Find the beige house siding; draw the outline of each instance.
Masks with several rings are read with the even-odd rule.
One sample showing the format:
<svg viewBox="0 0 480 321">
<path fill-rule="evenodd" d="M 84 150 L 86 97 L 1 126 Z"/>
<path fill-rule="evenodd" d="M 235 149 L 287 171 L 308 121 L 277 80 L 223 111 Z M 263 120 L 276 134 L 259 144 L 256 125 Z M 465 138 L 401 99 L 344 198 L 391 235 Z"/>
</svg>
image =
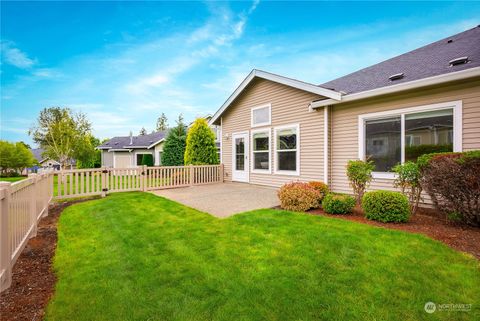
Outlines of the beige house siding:
<svg viewBox="0 0 480 321">
<path fill-rule="evenodd" d="M 480 78 L 468 81 L 458 82 L 454 84 L 411 92 L 400 95 L 343 104 L 333 106 L 331 110 L 331 135 L 330 164 L 331 168 L 330 175 L 331 179 L 330 186 L 334 191 L 352 193 L 345 172 L 345 168 L 349 159 L 358 159 L 358 116 L 364 114 L 445 102 L 462 101 L 463 107 L 463 119 L 462 123 L 463 131 L 462 147 L 464 151 L 480 149 Z M 392 179 L 375 179 L 369 189 L 393 189 Z"/>
<path fill-rule="evenodd" d="M 324 143 L 323 126 L 323 110 L 317 111 L 309 111 L 309 102 L 323 97 L 263 79 L 255 79 L 231 105 L 222 117 L 222 160 L 225 170 L 225 179 L 229 181 L 232 179 L 232 134 L 239 132 L 249 132 L 250 149 L 248 156 L 251 170 L 251 130 L 263 128 L 269 128 L 271 132 L 270 146 L 271 144 L 270 165 L 272 170 L 271 174 L 265 173 L 250 173 L 250 183 L 262 185 L 279 186 L 286 182 L 295 181 L 324 180 L 323 173 L 323 147 Z M 299 123 L 300 131 L 300 176 L 274 174 L 274 127 Z M 271 104 L 271 125 L 251 128 L 251 109 L 264 104 Z"/>
<path fill-rule="evenodd" d="M 113 153 L 109 152 L 105 150 L 102 150 L 102 166 L 109 167 L 113 167 Z"/>
</svg>

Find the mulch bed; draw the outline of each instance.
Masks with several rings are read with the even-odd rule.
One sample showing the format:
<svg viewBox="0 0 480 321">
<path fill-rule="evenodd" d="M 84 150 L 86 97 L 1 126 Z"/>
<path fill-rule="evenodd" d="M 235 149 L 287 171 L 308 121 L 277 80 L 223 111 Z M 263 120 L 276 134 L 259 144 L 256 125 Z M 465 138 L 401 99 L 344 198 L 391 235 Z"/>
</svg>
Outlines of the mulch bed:
<svg viewBox="0 0 480 321">
<path fill-rule="evenodd" d="M 383 223 L 366 219 L 361 208 L 356 207 L 352 214 L 334 215 L 325 213 L 322 209 L 317 209 L 308 211 L 309 214 L 326 216 L 349 220 L 380 227 L 405 231 L 413 233 L 420 233 L 442 242 L 451 247 L 457 250 L 469 253 L 480 260 L 480 228 L 473 227 L 458 223 L 447 221 L 444 217 L 440 217 L 437 212 L 431 209 L 424 208 L 420 208 L 416 214 L 406 223 Z"/>
<path fill-rule="evenodd" d="M 48 216 L 42 219 L 39 223 L 36 237 L 29 240 L 29 241 L 13 268 L 12 286 L 0 294 L 0 320 L 42 320 L 45 308 L 54 291 L 56 279 L 52 266 L 57 242 L 57 222 L 62 211 L 68 206 L 72 204 L 92 199 L 92 198 L 59 203 L 50 206 Z"/>
</svg>

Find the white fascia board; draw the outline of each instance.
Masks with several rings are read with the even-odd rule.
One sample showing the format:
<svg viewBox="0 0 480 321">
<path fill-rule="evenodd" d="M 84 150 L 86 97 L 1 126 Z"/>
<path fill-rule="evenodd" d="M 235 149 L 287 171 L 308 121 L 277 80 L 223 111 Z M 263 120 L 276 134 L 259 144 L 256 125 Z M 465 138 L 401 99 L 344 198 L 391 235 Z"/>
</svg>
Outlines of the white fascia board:
<svg viewBox="0 0 480 321">
<path fill-rule="evenodd" d="M 312 102 L 309 107 L 313 109 L 335 104 L 353 101 L 385 94 L 389 94 L 422 87 L 444 83 L 452 81 L 465 79 L 473 77 L 480 76 L 480 67 L 475 67 L 470 69 L 439 75 L 421 79 L 390 86 L 387 86 L 379 88 L 343 96 L 341 101 L 332 99 L 328 99 Z"/>
<path fill-rule="evenodd" d="M 165 140 L 164 138 L 161 139 L 153 143 L 149 146 L 146 148 L 149 149 L 153 147 Z"/>
<path fill-rule="evenodd" d="M 342 99 L 342 94 L 339 92 L 321 87 L 316 85 L 285 77 L 278 75 L 259 70 L 253 69 L 249 74 L 236 89 L 232 94 L 212 117 L 209 122 L 210 125 L 214 124 L 224 112 L 237 97 L 247 86 L 252 80 L 256 77 L 268 80 L 288 86 L 323 96 L 335 101 Z"/>
</svg>

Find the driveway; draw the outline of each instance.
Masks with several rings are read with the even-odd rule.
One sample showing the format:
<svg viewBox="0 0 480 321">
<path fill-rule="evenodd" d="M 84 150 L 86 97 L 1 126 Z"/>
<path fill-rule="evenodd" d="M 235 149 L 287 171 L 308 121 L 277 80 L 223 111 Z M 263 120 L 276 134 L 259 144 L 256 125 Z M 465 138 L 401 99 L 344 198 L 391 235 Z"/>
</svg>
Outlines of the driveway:
<svg viewBox="0 0 480 321">
<path fill-rule="evenodd" d="M 222 183 L 196 186 L 181 188 L 152 191 L 153 194 L 167 198 L 204 212 L 206 212 L 218 217 L 227 217 L 237 213 L 264 208 L 271 208 L 279 205 L 275 188 L 239 183 L 226 182 Z"/>
</svg>

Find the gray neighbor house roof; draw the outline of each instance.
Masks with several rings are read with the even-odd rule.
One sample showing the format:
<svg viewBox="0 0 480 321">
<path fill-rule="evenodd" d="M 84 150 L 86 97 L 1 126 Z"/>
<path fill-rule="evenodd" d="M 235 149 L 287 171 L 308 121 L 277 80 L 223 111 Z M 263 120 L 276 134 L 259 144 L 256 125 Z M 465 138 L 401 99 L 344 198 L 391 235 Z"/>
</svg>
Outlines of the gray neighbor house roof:
<svg viewBox="0 0 480 321">
<path fill-rule="evenodd" d="M 473 28 L 398 56 L 320 85 L 319 86 L 348 94 L 361 92 L 397 84 L 464 70 L 480 66 L 480 26 Z M 468 62 L 452 65 L 450 62 L 456 58 L 468 57 Z M 389 77 L 403 73 L 403 77 L 396 80 L 390 80 Z"/>
<path fill-rule="evenodd" d="M 31 149 L 31 151 L 35 159 L 40 163 L 42 163 L 47 160 L 51 158 L 47 157 L 44 157 L 42 154 L 44 153 L 44 149 L 42 148 L 34 148 L 36 149 Z M 76 164 L 76 160 L 73 159 L 69 161 L 70 166 L 71 165 L 75 165 Z M 56 160 L 53 160 L 58 163 L 60 163 Z"/>
<path fill-rule="evenodd" d="M 144 148 L 148 148 L 164 139 L 166 135 L 167 131 L 160 131 L 149 134 L 136 136 L 122 136 L 114 137 L 97 147 L 99 149 L 127 149 Z"/>
</svg>

